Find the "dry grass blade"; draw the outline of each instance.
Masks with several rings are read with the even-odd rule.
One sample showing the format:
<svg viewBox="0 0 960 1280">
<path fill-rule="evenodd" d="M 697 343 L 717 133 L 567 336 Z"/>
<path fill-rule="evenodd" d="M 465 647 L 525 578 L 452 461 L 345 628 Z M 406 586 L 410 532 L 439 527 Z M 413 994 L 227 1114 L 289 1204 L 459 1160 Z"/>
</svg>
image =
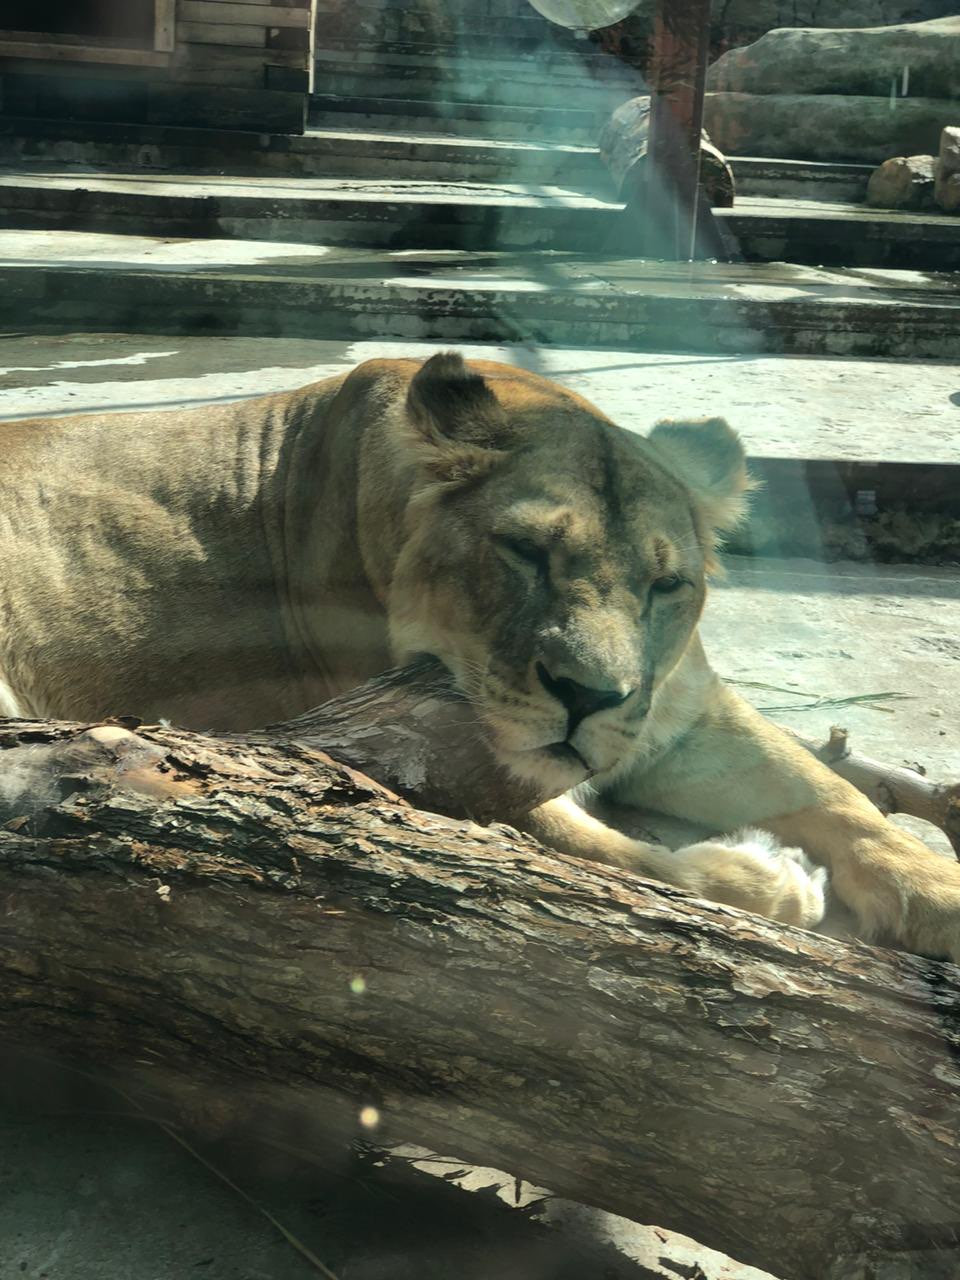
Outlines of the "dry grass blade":
<svg viewBox="0 0 960 1280">
<path fill-rule="evenodd" d="M 316 1271 L 328 1280 L 339 1280 L 338 1276 L 324 1264 L 322 1260 L 267 1209 L 201 1153 L 167 1121 L 153 1117 L 137 1098 L 111 1081 L 109 1087 L 139 1113 L 143 1118 L 151 1121 L 173 1141 L 180 1146 L 219 1180 L 239 1196 L 272 1225 L 283 1237 Z M 78 1074 L 88 1074 L 80 1070 Z"/>
<path fill-rule="evenodd" d="M 154 1124 L 216 1177 L 244 1200 L 271 1224 L 296 1251 L 327 1280 L 341 1280 L 313 1251 L 282 1224 L 275 1216 L 192 1146 L 168 1121 L 156 1117 L 135 1097 L 112 1081 L 105 1081 L 74 1064 L 58 1063 L 59 1067 L 107 1088 L 125 1101 L 137 1114 L 126 1113 L 122 1118 L 129 1119 L 140 1118 Z M 46 1055 L 38 1054 L 38 1058 L 43 1061 L 51 1061 Z"/>
<path fill-rule="evenodd" d="M 756 705 L 756 709 L 764 713 L 794 711 L 805 711 L 828 708 L 838 708 L 861 705 L 869 706 L 876 710 L 892 714 L 894 709 L 881 704 L 893 701 L 911 700 L 912 695 L 896 691 L 889 691 L 841 696 L 821 695 L 798 689 L 779 686 L 760 681 L 729 679 L 725 683 L 744 688 L 787 694 L 795 698 L 803 698 L 809 701 L 786 704 Z"/>
<path fill-rule="evenodd" d="M 296 1251 L 327 1280 L 339 1280 L 335 1273 L 329 1269 L 315 1253 L 278 1220 L 275 1216 L 196 1149 L 184 1138 L 166 1123 L 161 1121 L 159 1126 L 167 1136 L 177 1143 L 210 1172 L 245 1201 L 271 1224 Z M 138 1105 L 135 1099 L 130 1099 L 134 1105 Z"/>
</svg>

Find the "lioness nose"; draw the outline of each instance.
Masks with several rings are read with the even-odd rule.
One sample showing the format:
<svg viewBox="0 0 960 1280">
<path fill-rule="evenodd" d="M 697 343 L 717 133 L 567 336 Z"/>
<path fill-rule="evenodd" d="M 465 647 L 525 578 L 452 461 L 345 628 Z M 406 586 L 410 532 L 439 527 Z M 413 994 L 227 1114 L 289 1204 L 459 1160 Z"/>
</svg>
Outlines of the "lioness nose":
<svg viewBox="0 0 960 1280">
<path fill-rule="evenodd" d="M 536 667 L 538 676 L 544 688 L 562 703 L 570 715 L 571 729 L 584 718 L 603 709 L 617 706 L 623 703 L 630 694 L 613 690 L 601 690 L 587 686 L 565 676 L 554 677 L 542 662 L 538 662 Z"/>
</svg>

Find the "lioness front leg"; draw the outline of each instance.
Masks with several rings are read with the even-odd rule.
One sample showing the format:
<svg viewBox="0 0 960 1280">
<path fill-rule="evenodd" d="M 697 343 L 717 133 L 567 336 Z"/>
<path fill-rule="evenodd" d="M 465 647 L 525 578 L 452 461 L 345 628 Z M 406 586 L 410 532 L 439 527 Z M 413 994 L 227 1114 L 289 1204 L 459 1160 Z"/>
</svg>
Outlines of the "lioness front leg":
<svg viewBox="0 0 960 1280">
<path fill-rule="evenodd" d="M 761 914 L 782 922 L 813 928 L 824 916 L 826 871 L 812 866 L 800 849 L 783 847 L 761 831 L 746 831 L 731 839 L 709 840 L 676 850 L 630 838 L 598 821 L 568 797 L 561 797 L 536 808 L 523 822 L 525 829 L 558 850 L 596 861 L 613 864 L 688 890 L 702 897 Z"/>
<path fill-rule="evenodd" d="M 829 869 L 831 890 L 855 914 L 864 939 L 893 943 L 923 954 L 960 961 L 960 865 L 929 850 L 924 844 L 886 819 L 867 799 L 729 689 L 719 685 L 704 714 L 667 753 L 646 769 L 637 768 L 612 791 L 618 801 L 674 815 L 724 832 L 748 825 L 766 830 L 786 844 L 799 847 L 817 863 Z"/>
</svg>

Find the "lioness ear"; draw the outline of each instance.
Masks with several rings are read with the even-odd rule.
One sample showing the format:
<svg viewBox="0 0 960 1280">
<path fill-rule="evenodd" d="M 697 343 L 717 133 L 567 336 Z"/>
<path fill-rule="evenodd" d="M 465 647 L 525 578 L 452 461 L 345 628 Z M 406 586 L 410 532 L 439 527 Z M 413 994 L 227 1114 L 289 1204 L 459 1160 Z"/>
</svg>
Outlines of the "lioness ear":
<svg viewBox="0 0 960 1280">
<path fill-rule="evenodd" d="M 718 532 L 733 528 L 745 515 L 748 492 L 754 487 L 747 470 L 745 453 L 738 435 L 721 417 L 682 422 L 664 421 L 657 424 L 648 438 L 661 460 L 690 490 L 711 530 Z"/>
<path fill-rule="evenodd" d="M 506 441 L 506 420 L 501 406 L 483 377 L 470 372 L 458 352 L 448 351 L 436 354 L 424 363 L 411 382 L 406 401 L 408 418 L 423 447 L 422 460 L 434 473 L 451 480 L 467 479 L 487 471 L 503 457 L 499 447 Z"/>
</svg>

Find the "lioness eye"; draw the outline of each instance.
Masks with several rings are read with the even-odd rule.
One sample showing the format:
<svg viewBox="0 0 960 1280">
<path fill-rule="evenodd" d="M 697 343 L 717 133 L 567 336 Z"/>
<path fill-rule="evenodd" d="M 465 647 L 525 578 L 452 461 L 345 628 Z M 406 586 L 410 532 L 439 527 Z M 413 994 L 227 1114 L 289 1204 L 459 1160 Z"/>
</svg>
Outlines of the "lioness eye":
<svg viewBox="0 0 960 1280">
<path fill-rule="evenodd" d="M 513 537 L 498 535 L 495 540 L 499 547 L 507 552 L 509 556 L 523 562 L 528 566 L 533 567 L 539 575 L 545 578 L 549 575 L 549 554 L 547 550 L 530 541 Z"/>
<path fill-rule="evenodd" d="M 685 585 L 685 580 L 676 574 L 671 574 L 654 580 L 651 586 L 651 590 L 657 594 L 671 594 L 675 592 Z"/>
</svg>

